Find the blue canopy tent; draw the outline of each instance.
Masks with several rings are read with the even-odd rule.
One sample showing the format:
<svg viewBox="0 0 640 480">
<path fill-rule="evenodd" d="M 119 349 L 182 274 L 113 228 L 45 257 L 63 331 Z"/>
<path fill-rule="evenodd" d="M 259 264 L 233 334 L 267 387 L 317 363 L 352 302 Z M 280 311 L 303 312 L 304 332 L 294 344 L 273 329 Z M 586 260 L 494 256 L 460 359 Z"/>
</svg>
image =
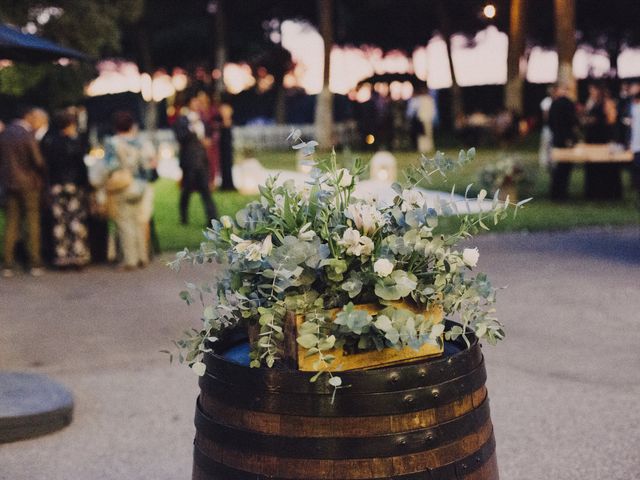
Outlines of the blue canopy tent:
<svg viewBox="0 0 640 480">
<path fill-rule="evenodd" d="M 61 46 L 51 41 L 36 35 L 26 34 L 15 28 L 4 24 L 0 24 L 0 59 L 32 63 L 45 62 L 65 58 L 83 60 L 89 60 L 89 57 L 79 51 Z"/>
</svg>

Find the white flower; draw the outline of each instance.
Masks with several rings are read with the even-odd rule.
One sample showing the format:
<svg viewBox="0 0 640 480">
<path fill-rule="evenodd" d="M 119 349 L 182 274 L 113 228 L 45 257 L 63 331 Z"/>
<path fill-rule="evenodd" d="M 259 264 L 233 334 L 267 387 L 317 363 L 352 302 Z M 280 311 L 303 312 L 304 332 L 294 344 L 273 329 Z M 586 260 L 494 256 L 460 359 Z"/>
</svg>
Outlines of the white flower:
<svg viewBox="0 0 640 480">
<path fill-rule="evenodd" d="M 366 255 L 368 256 L 372 254 L 374 249 L 374 244 L 372 240 L 368 237 L 366 236 L 362 236 L 360 240 L 361 246 L 362 246 L 361 253 L 362 255 Z"/>
<path fill-rule="evenodd" d="M 246 252 L 246 259 L 250 261 L 260 261 L 262 258 L 261 249 L 261 245 L 258 243 L 252 243 L 247 247 Z"/>
<path fill-rule="evenodd" d="M 437 324 L 433 325 L 430 333 L 429 336 L 430 339 L 434 340 L 439 337 L 444 333 L 445 326 L 442 322 Z"/>
<path fill-rule="evenodd" d="M 247 260 L 252 261 L 261 261 L 263 257 L 268 256 L 271 252 L 273 247 L 271 235 L 269 235 L 261 242 L 251 242 L 249 246 L 246 249 L 246 256 Z"/>
<path fill-rule="evenodd" d="M 417 190 L 413 189 L 404 189 L 401 195 L 402 203 L 401 208 L 403 212 L 411 211 L 416 208 L 421 208 L 424 206 L 425 200 L 421 192 Z"/>
<path fill-rule="evenodd" d="M 196 373 L 199 376 L 204 376 L 206 369 L 206 365 L 202 362 L 196 362 L 191 365 L 191 368 L 195 374 Z"/>
<path fill-rule="evenodd" d="M 284 210 L 284 206 L 285 200 L 283 195 L 279 194 L 278 194 L 274 196 L 274 205 L 273 209 L 278 212 L 283 212 Z"/>
<path fill-rule="evenodd" d="M 243 253 L 251 246 L 253 242 L 250 240 L 245 240 L 238 236 L 234 234 L 231 234 L 230 239 L 236 243 L 235 247 L 234 245 L 234 250 L 238 253 Z"/>
<path fill-rule="evenodd" d="M 348 187 L 352 184 L 353 178 L 353 177 L 347 169 L 343 168 L 336 172 L 337 174 L 337 178 L 340 179 L 339 182 L 339 186 L 342 187 Z"/>
<path fill-rule="evenodd" d="M 316 236 L 316 232 L 308 229 L 312 226 L 310 222 L 306 224 L 300 229 L 300 230 L 298 234 L 298 239 L 302 241 L 311 241 Z"/>
<path fill-rule="evenodd" d="M 371 233 L 385 224 L 386 220 L 384 216 L 374 205 L 363 203 L 355 203 L 348 206 L 345 215 L 353 220 L 356 227 L 366 235 Z"/>
<path fill-rule="evenodd" d="M 476 267 L 479 257 L 479 252 L 477 247 L 472 249 L 466 248 L 463 251 L 463 261 L 467 266 L 472 267 Z"/>
<path fill-rule="evenodd" d="M 260 252 L 262 256 L 266 256 L 270 255 L 273 248 L 272 237 L 270 233 L 263 241 L 260 250 Z"/>
<path fill-rule="evenodd" d="M 361 235 L 359 231 L 351 228 L 348 228 L 343 234 L 343 238 L 337 242 L 338 244 L 346 248 L 346 253 L 353 256 L 370 255 L 373 253 L 374 246 L 373 242 L 369 237 Z"/>
<path fill-rule="evenodd" d="M 223 227 L 228 229 L 232 227 L 232 218 L 226 215 L 220 218 L 220 221 Z"/>
<path fill-rule="evenodd" d="M 268 235 L 262 242 L 249 240 L 245 240 L 232 233 L 230 239 L 236 243 L 233 250 L 240 254 L 244 253 L 246 258 L 251 261 L 260 261 L 265 256 L 269 255 L 271 252 L 273 247 L 271 235 Z"/>
<path fill-rule="evenodd" d="M 360 232 L 352 228 L 348 228 L 343 234 L 343 238 L 337 242 L 342 246 L 347 248 L 347 254 L 358 256 L 361 254 L 360 237 L 361 237 Z"/>
<path fill-rule="evenodd" d="M 386 258 L 381 258 L 376 261 L 373 266 L 374 267 L 374 271 L 378 276 L 383 277 L 390 275 L 394 268 L 394 264 Z"/>
</svg>

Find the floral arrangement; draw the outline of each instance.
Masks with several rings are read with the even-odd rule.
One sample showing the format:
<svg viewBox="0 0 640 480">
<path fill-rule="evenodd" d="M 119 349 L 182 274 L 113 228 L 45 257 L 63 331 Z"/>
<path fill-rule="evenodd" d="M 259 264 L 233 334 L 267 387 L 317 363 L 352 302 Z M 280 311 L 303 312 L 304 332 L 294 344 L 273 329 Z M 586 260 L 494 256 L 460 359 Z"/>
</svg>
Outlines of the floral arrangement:
<svg viewBox="0 0 640 480">
<path fill-rule="evenodd" d="M 523 188 L 530 187 L 533 175 L 520 161 L 512 158 L 505 158 L 493 164 L 489 164 L 483 167 L 479 174 L 479 185 L 493 194 L 500 190 L 504 193 L 509 193 L 513 195 Z M 515 201 L 515 198 L 510 199 Z M 503 195 L 498 196 L 503 197 Z"/>
<path fill-rule="evenodd" d="M 483 273 L 472 274 L 479 257 L 477 248 L 456 248 L 457 244 L 491 222 L 496 223 L 506 217 L 509 207 L 520 207 L 494 198 L 490 210 L 479 214 L 462 214 L 453 198 L 440 201 L 438 205 L 427 205 L 418 185 L 436 174 L 442 174 L 473 159 L 475 152 L 472 148 L 453 161 L 439 152 L 432 160 L 425 157 L 407 175 L 408 185 L 393 184 L 396 197 L 391 205 L 383 205 L 372 199 L 355 198 L 353 194 L 358 177 L 364 173 L 364 165 L 357 160 L 352 170 L 338 167 L 335 154 L 315 163 L 310 182 L 298 190 L 291 180 L 280 184 L 273 177 L 260 187 L 260 200 L 250 203 L 233 218 L 226 216 L 212 223 L 199 250 L 179 252 L 171 267 L 178 269 L 182 263 L 201 264 L 214 263 L 215 284 L 201 287 L 191 284 L 180 295 L 189 305 L 199 298 L 202 306 L 202 326 L 175 343 L 181 349 L 180 360 L 186 361 L 199 376 L 206 372 L 202 357 L 226 330 L 241 328 L 258 332 L 251 347 L 250 367 L 272 367 L 281 359 L 286 332 L 284 325 L 288 311 L 304 316 L 304 322 L 298 327 L 296 342 L 315 358 L 314 368 L 319 373 L 328 372 L 330 384 L 338 388 L 342 380 L 332 373 L 333 349 L 377 350 L 420 346 L 462 336 L 469 330 L 493 344 L 505 336 L 493 307 L 496 291 Z M 461 218 L 458 230 L 451 234 L 439 233 L 437 216 L 456 214 Z M 444 323 L 434 321 L 432 316 L 413 313 L 439 307 L 448 318 L 455 318 L 459 323 L 446 331 Z M 295 148 L 311 154 L 317 142 L 305 142 L 294 132 Z M 360 304 L 375 304 L 381 306 L 377 314 L 355 308 Z"/>
</svg>

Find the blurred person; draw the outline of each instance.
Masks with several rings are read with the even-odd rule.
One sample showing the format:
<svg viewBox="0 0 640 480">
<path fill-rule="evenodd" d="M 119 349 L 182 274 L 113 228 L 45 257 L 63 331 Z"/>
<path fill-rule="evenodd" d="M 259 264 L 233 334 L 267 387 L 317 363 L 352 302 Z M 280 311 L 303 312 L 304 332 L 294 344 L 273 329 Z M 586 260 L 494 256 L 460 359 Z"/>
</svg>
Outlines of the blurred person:
<svg viewBox="0 0 640 480">
<path fill-rule="evenodd" d="M 88 213 L 88 181 L 87 168 L 84 162 L 86 147 L 79 134 L 76 116 L 68 112 L 60 112 L 55 119 L 55 131 L 47 134 L 41 144 L 41 150 L 47 162 L 52 221 L 51 232 L 51 262 L 54 266 L 62 268 L 81 268 L 90 262 L 87 221 Z"/>
<path fill-rule="evenodd" d="M 640 91 L 636 91 L 634 95 L 630 110 L 630 148 L 633 154 L 633 161 L 631 169 L 633 185 L 638 196 L 636 201 L 638 206 L 640 207 Z"/>
<path fill-rule="evenodd" d="M 148 184 L 156 165 L 155 153 L 151 144 L 142 141 L 137 133 L 133 115 L 125 110 L 114 113 L 113 120 L 115 135 L 107 139 L 105 146 L 105 163 L 110 174 L 106 184 L 109 190 L 109 181 L 122 172 L 128 172 L 131 181 L 122 189 L 112 190 L 113 204 L 113 218 L 116 224 L 123 256 L 122 270 L 132 270 L 138 267 L 144 268 L 149 262 L 149 224 L 151 219 L 153 206 L 153 188 Z"/>
<path fill-rule="evenodd" d="M 221 118 L 219 110 L 218 102 L 215 97 L 212 99 L 205 91 L 200 91 L 197 96 L 200 101 L 201 109 L 201 118 L 205 125 L 205 138 L 203 142 L 206 148 L 209 168 L 209 186 L 210 190 L 214 190 L 221 181 L 220 174 L 220 151 L 219 147 L 220 137 L 220 128 Z"/>
<path fill-rule="evenodd" d="M 31 276 L 42 276 L 41 241 L 41 218 L 40 214 L 42 190 L 44 186 L 46 174 L 46 166 L 34 134 L 44 126 L 43 117 L 38 109 L 30 108 L 25 110 L 22 116 L 7 126 L 0 136 L 0 181 L 6 191 L 6 220 L 4 244 L 4 259 L 3 276 L 7 278 L 14 276 L 16 246 L 20 237 L 21 226 L 24 219 L 27 233 L 27 250 Z"/>
<path fill-rule="evenodd" d="M 539 164 L 543 167 L 549 169 L 551 165 L 552 132 L 549 126 L 549 113 L 553 100 L 553 88 L 549 88 L 547 91 L 547 95 L 540 103 L 540 108 L 542 120 L 542 126 L 540 138 L 539 157 Z"/>
<path fill-rule="evenodd" d="M 586 143 L 597 144 L 602 144 L 611 142 L 615 139 L 614 130 L 617 117 L 617 113 L 615 103 L 608 91 L 604 89 L 601 85 L 592 83 L 588 87 L 588 97 L 586 102 L 582 121 L 584 128 L 585 139 Z"/>
<path fill-rule="evenodd" d="M 575 104 L 569 97 L 569 89 L 568 85 L 562 83 L 556 85 L 553 90 L 553 100 L 549 108 L 548 118 L 548 122 L 552 137 L 552 146 L 555 148 L 570 148 L 574 146 L 577 140 L 576 129 L 578 124 Z M 551 195 L 551 200 L 566 200 L 568 197 L 568 184 L 573 166 L 569 163 L 564 162 L 552 164 Z"/>
<path fill-rule="evenodd" d="M 222 97 L 220 101 L 219 110 L 220 115 L 219 134 L 220 167 L 222 180 L 221 189 L 227 191 L 235 190 L 232 175 L 233 161 L 233 139 L 232 135 L 233 119 L 233 109 L 228 97 Z"/>
<path fill-rule="evenodd" d="M 174 125 L 175 136 L 180 146 L 179 160 L 183 175 L 181 184 L 180 209 L 180 220 L 183 225 L 188 224 L 188 207 L 191 193 L 195 191 L 200 194 L 205 211 L 207 226 L 212 219 L 217 218 L 217 209 L 212 199 L 209 184 L 209 162 L 204 142 L 206 135 L 206 128 L 201 116 L 202 105 L 200 100 L 196 95 L 188 100 L 187 105 Z"/>
<path fill-rule="evenodd" d="M 409 102 L 407 109 L 407 116 L 415 118 L 417 125 L 417 150 L 422 153 L 427 153 L 434 150 L 433 124 L 436 113 L 436 104 L 426 85 L 421 84 L 416 93 Z"/>
<path fill-rule="evenodd" d="M 622 82 L 620 88 L 619 96 L 617 102 L 617 107 L 618 115 L 616 127 L 617 131 L 616 141 L 625 146 L 629 146 L 630 139 L 631 111 L 634 98 L 634 95 L 632 91 L 632 85 L 627 82 Z"/>
<path fill-rule="evenodd" d="M 585 107 L 583 122 L 585 129 L 585 141 L 589 144 L 607 144 L 616 141 L 616 129 L 618 113 L 616 104 L 609 91 L 599 84 L 589 84 L 589 95 Z M 622 195 L 621 171 L 619 165 L 608 163 L 586 163 L 585 168 L 585 196 L 590 199 L 619 199 Z"/>
</svg>

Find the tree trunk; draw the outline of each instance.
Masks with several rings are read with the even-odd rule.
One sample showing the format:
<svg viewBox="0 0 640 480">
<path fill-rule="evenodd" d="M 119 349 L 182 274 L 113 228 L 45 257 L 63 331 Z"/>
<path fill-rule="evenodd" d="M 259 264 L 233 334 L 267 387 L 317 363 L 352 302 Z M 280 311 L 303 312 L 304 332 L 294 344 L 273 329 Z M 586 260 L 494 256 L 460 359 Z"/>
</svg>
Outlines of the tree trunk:
<svg viewBox="0 0 640 480">
<path fill-rule="evenodd" d="M 146 73 L 153 77 L 154 66 L 149 41 L 148 26 L 144 20 L 144 14 L 142 18 L 138 23 L 136 27 L 136 42 L 138 61 L 138 66 L 142 73 Z M 157 129 L 158 121 L 158 105 L 153 96 L 153 87 L 150 95 L 152 95 L 151 99 L 145 103 L 143 112 L 145 129 L 153 132 Z M 145 4 L 145 9 L 147 8 L 147 4 Z"/>
<path fill-rule="evenodd" d="M 573 59 L 576 49 L 576 40 L 575 19 L 576 13 L 575 4 L 575 0 L 554 0 L 555 18 L 556 29 L 555 32 L 559 63 L 558 76 L 558 82 L 565 83 L 568 87 L 572 98 L 576 98 L 577 89 L 575 77 L 573 75 L 572 65 Z"/>
<path fill-rule="evenodd" d="M 315 113 L 315 126 L 316 138 L 321 148 L 330 148 L 333 144 L 333 96 L 329 89 L 330 69 L 330 57 L 333 44 L 333 0 L 318 0 L 319 20 L 320 33 L 324 42 L 324 54 L 323 87 L 321 92 L 317 97 Z"/>
<path fill-rule="evenodd" d="M 518 116 L 523 115 L 523 99 L 524 77 L 520 67 L 521 62 L 524 55 L 525 46 L 526 26 L 526 0 L 511 0 L 510 19 L 510 28 L 508 48 L 507 71 L 507 82 L 505 88 L 505 96 L 504 100 L 505 108 L 511 111 Z"/>
<path fill-rule="evenodd" d="M 464 115 L 464 108 L 463 104 L 462 91 L 457 82 L 452 56 L 451 39 L 451 29 L 448 15 L 443 0 L 438 0 L 436 4 L 438 17 L 440 22 L 442 36 L 443 36 L 446 43 L 447 51 L 447 56 L 452 79 L 451 94 L 452 127 L 455 129 L 458 120 L 460 120 Z"/>
<path fill-rule="evenodd" d="M 216 0 L 216 8 L 214 16 L 215 26 L 215 69 L 220 72 L 220 76 L 215 80 L 214 87 L 216 93 L 221 94 L 225 92 L 224 77 L 223 73 L 228 56 L 226 38 L 226 33 L 227 23 L 225 15 L 225 0 Z"/>
</svg>

